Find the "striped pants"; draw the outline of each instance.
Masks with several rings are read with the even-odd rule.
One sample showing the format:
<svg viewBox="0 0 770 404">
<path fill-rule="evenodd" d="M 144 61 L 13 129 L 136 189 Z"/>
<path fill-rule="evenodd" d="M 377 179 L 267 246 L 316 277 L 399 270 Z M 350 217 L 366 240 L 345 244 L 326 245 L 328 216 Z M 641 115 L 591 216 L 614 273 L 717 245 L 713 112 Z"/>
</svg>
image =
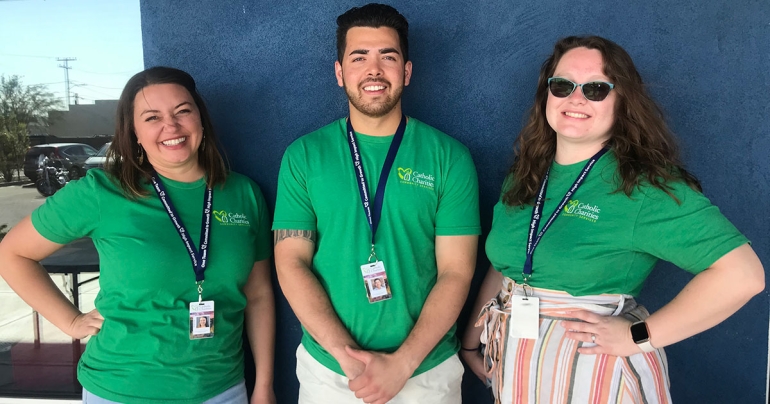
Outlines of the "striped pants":
<svg viewBox="0 0 770 404">
<path fill-rule="evenodd" d="M 568 310 L 583 309 L 602 315 L 621 315 L 633 322 L 647 318 L 650 314 L 629 295 L 605 295 L 574 297 L 564 292 L 527 287 L 527 293 L 540 299 L 540 323 L 538 340 L 508 337 L 508 322 L 517 320 L 510 317 L 510 296 L 523 294 L 522 288 L 509 278 L 504 278 L 503 287 L 499 295 L 488 302 L 480 313 L 476 326 L 484 326 L 480 341 L 485 345 L 484 352 L 486 368 L 497 404 L 531 404 L 540 403 L 563 404 L 631 404 L 671 404 L 666 356 L 662 348 L 650 353 L 641 353 L 626 357 L 603 355 L 584 355 L 577 352 L 577 348 L 593 345 L 567 338 L 567 331 L 558 321 L 569 319 Z"/>
</svg>

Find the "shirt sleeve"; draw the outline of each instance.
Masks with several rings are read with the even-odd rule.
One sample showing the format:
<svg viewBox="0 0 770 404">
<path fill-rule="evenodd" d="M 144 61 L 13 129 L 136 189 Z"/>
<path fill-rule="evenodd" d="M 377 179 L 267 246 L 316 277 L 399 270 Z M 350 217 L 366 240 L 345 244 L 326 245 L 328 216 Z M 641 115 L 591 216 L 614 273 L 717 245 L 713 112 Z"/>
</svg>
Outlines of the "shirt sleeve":
<svg viewBox="0 0 770 404">
<path fill-rule="evenodd" d="M 452 162 L 444 176 L 444 180 L 440 192 L 438 207 L 436 217 L 436 236 L 467 235 L 477 235 L 481 233 L 479 213 L 478 179 L 475 167 L 469 152 L 465 149 Z"/>
<path fill-rule="evenodd" d="M 79 180 L 70 182 L 52 196 L 48 197 L 45 203 L 32 212 L 31 219 L 34 228 L 45 238 L 55 243 L 65 244 L 83 237 L 90 237 L 96 229 L 101 219 L 101 212 L 99 204 L 99 189 L 103 186 L 100 181 L 109 181 L 104 173 L 98 176 L 93 172 L 89 171 L 87 175 Z"/>
<path fill-rule="evenodd" d="M 682 182 L 670 184 L 673 188 L 672 193 L 678 199 L 679 203 L 663 191 L 652 187 L 645 188 L 643 194 L 645 199 L 642 204 L 635 224 L 632 242 L 635 249 L 648 253 L 658 258 L 668 261 L 689 272 L 696 274 L 706 269 L 725 254 L 749 241 L 722 214 L 703 194 L 692 189 Z"/>
<path fill-rule="evenodd" d="M 275 212 L 272 230 L 286 229 L 299 230 L 317 230 L 316 226 L 317 220 L 307 187 L 307 167 L 303 145 L 299 143 L 294 143 L 287 148 L 282 160 L 279 172 Z"/>
</svg>

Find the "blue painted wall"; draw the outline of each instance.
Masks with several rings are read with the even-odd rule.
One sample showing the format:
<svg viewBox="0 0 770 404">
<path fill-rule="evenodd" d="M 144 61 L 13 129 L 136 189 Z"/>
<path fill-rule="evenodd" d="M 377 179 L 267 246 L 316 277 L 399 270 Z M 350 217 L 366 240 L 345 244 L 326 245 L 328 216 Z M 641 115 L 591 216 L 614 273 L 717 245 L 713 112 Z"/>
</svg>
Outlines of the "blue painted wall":
<svg viewBox="0 0 770 404">
<path fill-rule="evenodd" d="M 610 38 L 628 50 L 679 137 L 687 166 L 703 181 L 706 195 L 749 237 L 765 265 L 770 265 L 770 62 L 770 4 L 766 0 L 614 1 L 575 2 L 562 0 L 520 1 L 496 0 L 392 1 L 409 20 L 414 77 L 404 96 L 404 111 L 463 141 L 472 151 L 480 176 L 482 216 L 485 234 L 490 228 L 491 210 L 510 159 L 510 148 L 533 97 L 538 70 L 557 38 L 573 34 L 597 34 Z M 200 1 L 142 0 L 141 8 L 145 66 L 168 65 L 186 69 L 197 79 L 234 169 L 257 180 L 271 204 L 274 200 L 279 162 L 285 147 L 296 138 L 344 115 L 347 107 L 343 91 L 337 87 L 333 72 L 335 17 L 359 2 L 346 1 Z M 668 348 L 673 400 L 680 403 L 765 403 L 768 344 L 768 292 L 764 292 L 729 320 L 714 329 Z M 297 402 L 294 350 L 300 339 L 300 326 L 279 291 L 276 372 L 276 390 L 280 404 Z M 691 279 L 685 272 L 666 264 L 658 266 L 639 299 L 653 311 L 667 302 Z M 464 393 L 466 403 L 487 403 L 481 383 L 466 374 Z M 489 263 L 481 256 L 474 285 L 476 289 Z"/>
</svg>

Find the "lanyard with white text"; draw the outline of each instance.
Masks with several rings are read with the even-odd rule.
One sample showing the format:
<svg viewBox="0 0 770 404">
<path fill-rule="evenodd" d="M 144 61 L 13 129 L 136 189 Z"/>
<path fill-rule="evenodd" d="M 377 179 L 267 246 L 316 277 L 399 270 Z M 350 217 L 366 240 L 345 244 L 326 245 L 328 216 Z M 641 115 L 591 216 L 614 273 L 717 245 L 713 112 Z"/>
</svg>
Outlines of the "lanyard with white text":
<svg viewBox="0 0 770 404">
<path fill-rule="evenodd" d="M 204 274 L 208 261 L 208 250 L 212 211 L 213 197 L 213 193 L 212 189 L 207 187 L 204 197 L 203 214 L 199 249 L 196 249 L 187 230 L 184 225 L 156 172 L 152 177 L 152 182 L 155 190 L 172 222 L 179 233 L 182 240 L 189 253 L 196 278 L 196 285 L 198 286 L 199 302 L 202 300 L 202 284 L 204 280 Z"/>
<path fill-rule="evenodd" d="M 567 192 L 555 210 L 535 238 L 535 234 L 539 226 L 550 173 L 550 167 L 547 171 L 542 182 L 533 208 L 531 222 L 528 234 L 528 238 L 526 256 L 522 274 L 523 278 L 523 283 L 526 287 L 528 280 L 532 277 L 533 265 L 533 254 L 541 239 L 550 226 L 559 215 L 566 204 L 582 184 L 588 174 L 597 162 L 609 149 L 603 148 L 590 158 L 573 184 Z"/>
<path fill-rule="evenodd" d="M 379 179 L 375 195 L 373 210 L 371 209 L 369 199 L 369 193 L 364 173 L 364 169 L 355 135 L 355 133 L 349 118 L 347 122 L 348 142 L 356 176 L 358 180 L 360 197 L 371 231 L 372 236 L 371 241 L 371 253 L 369 259 L 376 258 L 374 251 L 375 235 L 380 221 L 384 196 L 388 175 L 391 169 L 405 132 L 406 122 L 406 116 L 402 114 L 401 120 L 388 151 Z"/>
</svg>

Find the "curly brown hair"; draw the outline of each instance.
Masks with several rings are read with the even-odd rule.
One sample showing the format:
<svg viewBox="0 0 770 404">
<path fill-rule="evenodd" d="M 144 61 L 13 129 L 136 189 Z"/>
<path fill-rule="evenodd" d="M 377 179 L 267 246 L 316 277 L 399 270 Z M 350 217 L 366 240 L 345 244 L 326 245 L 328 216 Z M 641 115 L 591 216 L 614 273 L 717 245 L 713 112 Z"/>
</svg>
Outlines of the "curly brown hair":
<svg viewBox="0 0 770 404">
<path fill-rule="evenodd" d="M 206 182 L 209 187 L 226 182 L 227 168 L 218 147 L 217 137 L 206 106 L 196 87 L 195 81 L 188 73 L 174 68 L 158 66 L 147 69 L 130 78 L 123 90 L 118 103 L 116 118 L 116 131 L 107 154 L 105 169 L 114 177 L 121 186 L 126 196 L 134 198 L 148 195 L 149 191 L 144 186 L 155 171 L 146 157 L 140 164 L 140 151 L 134 126 L 134 101 L 137 94 L 145 87 L 157 84 L 176 84 L 185 88 L 191 95 L 199 111 L 202 125 L 205 134 L 198 151 L 198 162 L 206 174 Z"/>
<path fill-rule="evenodd" d="M 628 53 L 616 43 L 598 36 L 571 36 L 559 40 L 555 45 L 553 53 L 541 66 L 535 97 L 535 102 L 529 111 L 527 121 L 514 144 L 514 162 L 508 173 L 512 176 L 512 183 L 503 196 L 503 202 L 509 206 L 521 206 L 532 203 L 547 170 L 553 162 L 556 151 L 556 133 L 547 122 L 546 107 L 548 96 L 548 80 L 553 74 L 560 60 L 569 50 L 581 47 L 598 50 L 602 56 L 604 73 L 615 86 L 617 97 L 614 112 L 615 120 L 610 130 L 610 139 L 604 144 L 614 153 L 618 163 L 616 178 L 618 186 L 615 192 L 623 192 L 629 196 L 641 183 L 648 183 L 664 191 L 676 200 L 668 183 L 674 181 L 683 181 L 695 190 L 702 191 L 698 180 L 683 168 L 675 138 L 665 122 L 661 108 L 654 102 L 647 92 L 641 77 Z"/>
</svg>

